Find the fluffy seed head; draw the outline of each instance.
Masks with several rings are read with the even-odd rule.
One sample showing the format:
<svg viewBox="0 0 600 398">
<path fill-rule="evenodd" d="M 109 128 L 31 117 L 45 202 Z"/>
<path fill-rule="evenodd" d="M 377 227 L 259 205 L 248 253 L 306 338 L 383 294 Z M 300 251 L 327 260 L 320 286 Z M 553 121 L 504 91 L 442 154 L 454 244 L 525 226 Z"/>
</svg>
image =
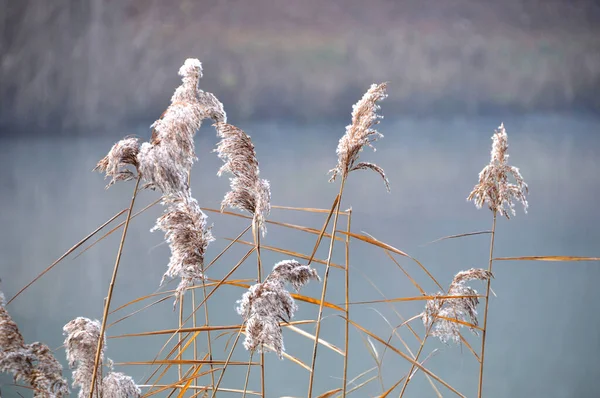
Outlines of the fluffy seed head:
<svg viewBox="0 0 600 398">
<path fill-rule="evenodd" d="M 166 209 L 164 213 L 157 221 L 155 227 L 150 231 L 161 230 L 165 233 L 165 238 L 171 248 L 171 256 L 167 271 L 164 275 L 162 283 L 166 277 L 181 277 L 181 282 L 176 291 L 176 303 L 184 293 L 186 289 L 196 281 L 204 278 L 202 271 L 204 264 L 204 257 L 208 244 L 215 240 L 206 221 L 207 217 L 202 211 L 197 201 L 189 195 L 179 193 L 164 196 L 162 202 Z"/>
<path fill-rule="evenodd" d="M 485 202 L 493 212 L 497 212 L 507 218 L 515 214 L 513 199 L 522 203 L 526 214 L 528 205 L 526 198 L 526 193 L 528 193 L 528 187 L 520 173 L 518 168 L 508 165 L 507 161 L 509 156 L 507 152 L 508 146 L 506 130 L 502 123 L 492 137 L 493 142 L 490 163 L 479 173 L 479 182 L 468 196 L 467 200 L 474 202 L 477 208 L 481 208 Z M 507 182 L 510 174 L 515 180 L 515 184 Z"/>
<path fill-rule="evenodd" d="M 280 322 L 287 322 L 292 319 L 297 307 L 291 295 L 285 288 L 285 283 L 290 283 L 297 290 L 313 279 L 320 280 L 315 270 L 306 265 L 302 265 L 294 260 L 288 260 L 277 263 L 265 281 L 251 286 L 238 302 L 237 312 L 242 316 L 246 326 L 246 337 L 243 346 L 248 350 L 263 350 L 268 346 L 282 358 L 282 354 L 285 350 Z"/>
<path fill-rule="evenodd" d="M 73 373 L 73 387 L 80 387 L 78 398 L 84 398 L 89 397 L 91 383 L 95 361 L 95 355 L 100 334 L 101 326 L 100 321 L 79 317 L 64 325 L 63 330 L 66 336 L 65 343 L 67 358 L 70 367 L 75 369 Z M 93 396 L 97 398 L 101 397 L 108 398 L 137 398 L 141 397 L 141 391 L 132 378 L 121 373 L 112 371 L 112 361 L 107 358 L 106 363 L 110 370 L 102 380 L 97 380 Z M 100 375 L 105 359 L 104 355 L 106 339 L 103 335 L 103 341 L 97 374 Z"/>
<path fill-rule="evenodd" d="M 224 163 L 217 173 L 220 177 L 224 173 L 228 173 L 234 176 L 230 180 L 231 191 L 226 194 L 221 205 L 221 211 L 226 207 L 236 208 L 247 211 L 254 216 L 254 221 L 261 230 L 264 236 L 266 232 L 265 222 L 270 212 L 270 203 L 271 197 L 269 181 L 259 178 L 260 172 L 254 146 L 249 136 L 242 130 L 232 125 L 225 123 L 216 123 L 217 134 L 221 139 L 215 150 Z"/>
<path fill-rule="evenodd" d="M 106 188 L 118 181 L 126 181 L 137 177 L 135 173 L 128 168 L 131 166 L 137 171 L 139 164 L 137 158 L 139 151 L 139 139 L 132 137 L 127 137 L 117 142 L 105 157 L 99 161 L 94 170 L 105 173 L 105 178 L 112 177 Z"/>
<path fill-rule="evenodd" d="M 372 170 L 378 173 L 383 179 L 389 192 L 389 183 L 382 168 L 374 164 L 365 162 L 357 163 L 360 153 L 365 146 L 369 146 L 375 150 L 371 143 L 384 136 L 372 127 L 378 124 L 382 116 L 378 115 L 377 111 L 381 107 L 376 103 L 387 97 L 386 91 L 387 83 L 380 84 L 373 84 L 370 88 L 357 103 L 353 105 L 352 119 L 352 123 L 346 127 L 346 132 L 339 141 L 336 152 L 338 156 L 338 162 L 335 168 L 329 171 L 332 175 L 330 181 L 335 180 L 339 173 L 344 179 L 350 171 L 357 170 Z"/>
<path fill-rule="evenodd" d="M 0 372 L 11 372 L 15 381 L 24 381 L 34 389 L 33 396 L 37 398 L 60 398 L 69 396 L 68 382 L 62 377 L 62 367 L 53 355 L 50 349 L 44 344 L 37 342 L 26 344 L 16 324 L 4 307 L 4 296 L 0 291 Z"/>
<path fill-rule="evenodd" d="M 460 343 L 460 329 L 463 325 L 453 320 L 465 322 L 478 326 L 478 316 L 476 308 L 479 302 L 478 297 L 461 297 L 454 299 L 442 298 L 444 294 L 439 292 L 434 299 L 427 301 L 425 309 L 421 316 L 424 324 L 427 328 L 431 330 L 431 335 L 438 337 L 444 344 L 451 340 L 456 343 Z M 464 284 L 471 280 L 475 280 L 488 281 L 493 275 L 488 270 L 472 268 L 468 270 L 457 273 L 454 278 L 445 296 L 477 296 L 477 291 Z M 476 330 L 471 327 L 470 330 L 475 334 L 477 334 Z"/>
</svg>

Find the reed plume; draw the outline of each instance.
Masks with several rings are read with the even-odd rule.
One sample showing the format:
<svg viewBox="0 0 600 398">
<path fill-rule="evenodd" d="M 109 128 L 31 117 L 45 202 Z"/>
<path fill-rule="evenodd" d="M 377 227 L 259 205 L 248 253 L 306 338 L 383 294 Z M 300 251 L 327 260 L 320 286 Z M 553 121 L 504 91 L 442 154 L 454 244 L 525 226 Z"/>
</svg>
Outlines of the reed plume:
<svg viewBox="0 0 600 398">
<path fill-rule="evenodd" d="M 478 319 L 477 306 L 479 302 L 476 290 L 466 285 L 466 281 L 477 280 L 486 281 L 493 277 L 492 273 L 483 269 L 472 268 L 468 270 L 457 273 L 449 287 L 447 294 L 439 293 L 435 296 L 473 296 L 471 297 L 449 298 L 435 298 L 427 301 L 425 310 L 421 316 L 423 323 L 428 330 L 432 330 L 431 335 L 438 337 L 443 343 L 447 343 L 451 340 L 458 344 L 461 340 L 460 335 L 460 329 L 463 325 L 457 322 L 453 321 L 453 319 L 469 323 L 478 327 Z M 470 330 L 477 336 L 477 331 L 470 326 Z"/>
<path fill-rule="evenodd" d="M 26 344 L 17 325 L 13 320 L 5 307 L 4 295 L 0 291 L 0 372 L 11 372 L 15 382 L 24 381 L 33 388 L 33 396 L 37 398 L 60 398 L 69 396 L 69 387 L 66 380 L 62 376 L 62 366 L 56 359 L 47 345 L 38 342 Z"/>
<path fill-rule="evenodd" d="M 198 203 L 194 198 L 183 193 L 176 193 L 163 196 L 162 202 L 166 209 L 163 215 L 159 218 L 151 231 L 162 230 L 171 249 L 171 256 L 167 271 L 164 275 L 161 284 L 168 277 L 174 278 L 178 276 L 182 278 L 176 290 L 176 299 L 174 305 L 180 300 L 186 289 L 196 281 L 204 279 L 202 271 L 204 262 L 204 256 L 209 243 L 215 240 L 207 223 L 207 216 L 202 212 Z"/>
<path fill-rule="evenodd" d="M 204 277 L 201 270 L 207 245 L 214 240 L 206 221 L 206 216 L 201 210 L 196 200 L 192 197 L 188 181 L 192 165 L 197 159 L 195 153 L 194 136 L 205 118 L 211 118 L 218 124 L 226 122 L 226 114 L 221 103 L 213 94 L 199 89 L 199 81 L 202 76 L 202 66 L 199 60 L 190 58 L 186 60 L 179 70 L 179 74 L 182 78 L 182 83 L 175 91 L 171 99 L 171 103 L 158 120 L 151 125 L 152 131 L 151 141 L 140 144 L 136 138 L 126 138 L 116 143 L 106 157 L 99 161 L 94 170 L 106 173 L 106 177 L 112 177 L 108 187 L 117 181 L 133 179 L 135 175 L 127 166 L 133 166 L 141 177 L 147 182 L 145 188 L 159 189 L 163 193 L 162 204 L 167 208 L 152 230 L 163 230 L 171 251 L 171 259 L 161 284 L 167 276 L 172 277 L 181 276 L 181 281 L 175 293 L 176 298 L 175 303 L 182 297 L 186 289 L 196 281 Z"/>
<path fill-rule="evenodd" d="M 383 117 L 376 113 L 380 108 L 377 102 L 382 100 L 387 97 L 386 91 L 387 83 L 380 84 L 372 84 L 370 88 L 357 103 L 353 105 L 352 118 L 352 123 L 346 127 L 346 132 L 339 141 L 336 153 L 338 156 L 338 162 L 335 168 L 329 171 L 332 175 L 330 181 L 334 181 L 339 174 L 344 179 L 349 172 L 356 170 L 365 170 L 369 169 L 378 173 L 383 179 L 387 190 L 390 190 L 388 178 L 387 180 L 384 170 L 376 164 L 367 162 L 358 162 L 359 154 L 366 145 L 376 150 L 372 143 L 384 136 L 372 127 L 377 125 Z"/>
<path fill-rule="evenodd" d="M 211 118 L 216 122 L 226 122 L 226 116 L 222 103 L 212 94 L 198 89 L 199 81 L 202 76 L 202 65 L 198 59 L 187 59 L 178 74 L 182 77 L 182 83 L 175 91 L 171 99 L 171 103 L 160 118 L 150 126 L 153 130 L 150 142 L 142 144 L 138 158 L 140 165 L 140 171 L 150 187 L 157 187 L 165 194 L 187 190 L 187 177 L 196 158 L 194 140 L 195 133 L 200 127 L 204 119 Z"/>
<path fill-rule="evenodd" d="M 66 356 L 70 366 L 73 370 L 73 387 L 80 387 L 78 398 L 85 398 L 89 396 L 94 370 L 96 350 L 100 336 L 101 326 L 99 321 L 82 317 L 78 317 L 65 325 L 63 331 L 66 336 L 64 344 L 66 348 Z M 107 398 L 137 398 L 141 396 L 141 392 L 131 377 L 119 372 L 113 372 L 111 368 L 112 361 L 106 360 L 110 370 L 102 381 L 96 380 L 93 396 Z M 99 375 L 104 362 L 105 343 L 106 337 L 102 336 L 101 354 L 97 369 Z"/>
<path fill-rule="evenodd" d="M 477 208 L 481 208 L 485 202 L 493 212 L 497 212 L 507 218 L 510 218 L 509 213 L 514 216 L 515 214 L 513 199 L 522 203 L 525 213 L 527 212 L 528 204 L 525 196 L 528 191 L 528 187 L 520 173 L 519 169 L 513 166 L 508 165 L 507 161 L 509 156 L 507 152 L 508 147 L 507 134 L 502 122 L 492 137 L 493 143 L 491 153 L 491 159 L 489 164 L 483 168 L 479 175 L 479 182 L 468 196 L 467 200 L 474 202 Z M 509 175 L 512 175 L 516 184 L 507 182 Z"/>
<path fill-rule="evenodd" d="M 285 284 L 289 283 L 297 291 L 312 279 L 320 280 L 316 270 L 307 265 L 302 265 L 294 260 L 285 260 L 276 264 L 271 272 L 263 282 L 254 285 L 237 301 L 238 305 L 237 311 L 243 318 L 246 328 L 246 337 L 244 343 L 245 349 L 253 351 L 257 349 L 262 353 L 265 344 L 271 346 L 282 360 L 282 354 L 285 350 L 280 321 L 287 322 L 292 319 L 297 308 L 294 300 L 290 294 L 285 288 Z"/>
<path fill-rule="evenodd" d="M 260 171 L 255 149 L 250 137 L 242 130 L 232 125 L 222 122 L 215 124 L 218 135 L 221 139 L 214 151 L 224 162 L 216 175 L 220 176 L 226 172 L 234 175 L 230 180 L 231 190 L 225 196 L 221 205 L 221 211 L 226 207 L 244 210 L 253 215 L 255 223 L 264 236 L 266 232 L 265 222 L 270 212 L 271 207 L 270 203 L 271 197 L 270 186 L 267 180 L 259 178 Z"/>
<path fill-rule="evenodd" d="M 0 372 L 11 372 L 15 381 L 23 381 L 30 385 L 34 391 L 33 396 L 37 398 L 60 398 L 69 396 L 68 382 L 62 377 L 62 366 L 55 358 L 47 345 L 37 342 L 26 344 L 17 326 L 6 309 L 4 295 L 0 291 Z"/>
<path fill-rule="evenodd" d="M 99 171 L 105 173 L 105 178 L 112 178 L 106 188 L 108 188 L 118 181 L 129 181 L 138 177 L 130 168 L 131 165 L 137 172 L 139 164 L 137 157 L 139 150 L 139 140 L 134 137 L 127 137 L 114 144 L 108 154 L 102 159 L 98 163 L 93 171 Z"/>
</svg>

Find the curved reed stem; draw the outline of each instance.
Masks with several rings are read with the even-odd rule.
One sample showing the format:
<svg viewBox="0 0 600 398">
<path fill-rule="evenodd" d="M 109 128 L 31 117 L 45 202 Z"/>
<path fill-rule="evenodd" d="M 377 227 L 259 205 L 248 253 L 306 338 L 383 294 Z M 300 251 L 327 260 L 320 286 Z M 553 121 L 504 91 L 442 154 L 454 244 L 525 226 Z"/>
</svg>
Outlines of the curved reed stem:
<svg viewBox="0 0 600 398">
<path fill-rule="evenodd" d="M 480 363 L 479 375 L 478 394 L 478 398 L 482 398 L 483 378 L 484 365 L 485 349 L 485 345 L 487 333 L 487 320 L 488 316 L 489 296 L 491 282 L 491 278 L 488 278 L 486 290 L 485 301 L 486 301 L 484 313 L 484 318 L 482 334 L 481 356 Z M 490 241 L 490 246 L 489 263 L 488 270 L 491 274 L 492 270 L 493 260 L 493 256 L 495 237 L 496 222 L 497 216 L 497 211 L 494 210 L 493 215 L 493 223 Z"/>
<path fill-rule="evenodd" d="M 92 375 L 89 398 L 93 398 L 97 376 L 98 366 L 102 349 L 103 339 L 105 331 L 108 314 L 113 292 L 121 257 L 132 213 L 136 198 L 141 177 L 141 174 L 136 181 L 130 205 L 128 210 L 124 228 L 120 242 L 108 292 L 105 302 L 101 327 L 95 358 L 95 362 Z"/>
</svg>

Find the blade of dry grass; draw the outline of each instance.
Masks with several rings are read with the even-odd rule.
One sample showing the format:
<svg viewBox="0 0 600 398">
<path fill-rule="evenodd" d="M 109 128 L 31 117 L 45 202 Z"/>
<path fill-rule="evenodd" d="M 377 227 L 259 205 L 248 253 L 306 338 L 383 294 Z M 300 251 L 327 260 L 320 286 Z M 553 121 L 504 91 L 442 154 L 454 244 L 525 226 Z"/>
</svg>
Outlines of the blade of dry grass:
<svg viewBox="0 0 600 398">
<path fill-rule="evenodd" d="M 335 388 L 337 389 L 330 390 L 318 396 L 317 398 L 327 398 L 331 397 L 342 390 L 342 388 Z"/>
<path fill-rule="evenodd" d="M 591 261 L 600 261 L 600 257 L 591 257 L 569 256 L 522 256 L 518 257 L 499 257 L 493 258 L 493 261 L 538 261 L 561 262 L 568 262 Z"/>
<path fill-rule="evenodd" d="M 73 246 L 62 255 L 43 271 L 38 275 L 30 282 L 16 293 L 6 304 L 7 306 L 28 288 L 53 268 L 60 262 L 69 255 L 91 238 L 116 219 L 123 214 L 129 210 L 127 209 L 123 209 L 108 220 L 88 235 Z"/>
<path fill-rule="evenodd" d="M 332 210 L 318 208 L 298 207 L 284 206 L 280 206 L 272 205 L 271 208 L 274 209 L 279 209 L 297 211 L 315 213 L 330 213 L 331 211 Z M 349 214 L 347 211 L 340 211 L 340 214 L 346 215 Z"/>
<path fill-rule="evenodd" d="M 131 333 L 112 336 L 108 337 L 109 339 L 122 338 L 127 338 L 149 336 L 183 333 L 188 333 L 212 331 L 237 330 L 242 327 L 241 323 L 236 325 L 207 326 L 202 326 L 185 328 L 154 330 L 146 332 Z M 313 320 L 297 320 L 299 321 L 280 322 L 280 327 L 287 327 L 295 325 L 300 325 L 314 323 L 316 322 Z"/>
<path fill-rule="evenodd" d="M 348 321 L 358 329 L 362 331 L 370 336 L 374 339 L 388 347 L 391 350 L 409 362 L 417 367 L 422 371 L 427 374 L 454 393 L 460 397 L 465 398 L 465 396 L 459 392 L 446 382 L 430 371 L 424 367 L 419 363 L 413 360 L 407 355 L 390 344 L 389 344 L 383 340 L 378 336 L 368 330 L 359 324 L 351 320 Z"/>
<path fill-rule="evenodd" d="M 84 249 L 73 258 L 76 259 L 93 247 L 100 242 L 115 232 L 125 224 L 125 222 L 121 222 L 116 226 Z M 131 216 L 131 219 L 133 219 L 144 212 L 160 202 L 161 199 L 159 198 Z"/>
<path fill-rule="evenodd" d="M 354 238 L 362 241 L 379 247 L 408 258 L 415 262 L 432 280 L 439 288 L 443 290 L 442 286 L 424 265 L 416 259 L 405 252 L 398 249 L 390 245 L 380 241 L 374 237 L 361 234 L 349 233 L 345 231 L 335 231 L 342 234 L 348 234 Z"/>
<path fill-rule="evenodd" d="M 315 262 L 320 264 L 324 264 L 328 263 L 325 260 L 315 259 L 311 256 L 308 256 L 304 254 L 297 252 L 277 247 L 273 246 L 262 245 L 261 248 L 262 249 L 283 254 L 307 260 L 311 262 Z M 254 244 L 250 242 L 238 240 L 237 243 L 238 243 L 250 246 L 254 246 Z M 331 266 L 340 269 L 344 269 L 344 267 L 338 264 L 332 263 Z M 229 240 L 228 237 L 224 239 Z"/>
<path fill-rule="evenodd" d="M 492 230 L 486 230 L 484 231 L 478 231 L 474 232 L 451 235 L 439 238 L 435 240 L 428 242 L 424 244 L 420 245 L 421 247 L 440 242 L 446 240 L 459 238 L 473 236 L 486 234 L 490 234 Z"/>
<path fill-rule="evenodd" d="M 344 357 L 346 356 L 344 352 L 339 348 L 323 339 L 319 338 L 319 344 L 320 344 L 330 349 L 335 352 Z M 307 337 L 312 340 L 315 341 L 315 335 L 312 334 L 290 324 L 287 328 L 303 336 Z"/>
</svg>

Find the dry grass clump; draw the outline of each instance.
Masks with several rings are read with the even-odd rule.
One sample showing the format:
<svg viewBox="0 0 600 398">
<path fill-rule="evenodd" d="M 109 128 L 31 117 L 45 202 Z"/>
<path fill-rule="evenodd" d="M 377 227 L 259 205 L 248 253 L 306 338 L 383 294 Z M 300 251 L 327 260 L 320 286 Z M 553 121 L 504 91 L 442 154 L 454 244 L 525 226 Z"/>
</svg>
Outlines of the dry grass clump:
<svg viewBox="0 0 600 398">
<path fill-rule="evenodd" d="M 436 296 L 461 296 L 458 298 L 436 298 L 427 301 L 425 310 L 422 314 L 422 319 L 425 326 L 428 330 L 432 330 L 431 335 L 438 337 L 443 343 L 447 343 L 451 340 L 458 344 L 461 340 L 460 329 L 464 324 L 456 322 L 455 319 L 478 327 L 478 319 L 477 306 L 479 303 L 476 290 L 466 285 L 465 283 L 472 280 L 488 281 L 492 276 L 490 271 L 473 268 L 468 270 L 457 273 L 449 287 L 447 294 L 439 293 Z M 472 327 L 468 328 L 477 336 L 477 331 Z"/>
<path fill-rule="evenodd" d="M 119 372 L 113 372 L 111 368 L 113 363 L 109 360 L 106 361 L 110 371 L 102 380 L 96 378 L 94 391 L 90 393 L 95 364 L 95 357 L 102 326 L 99 321 L 95 321 L 82 317 L 78 317 L 65 325 L 63 329 L 65 336 L 66 356 L 70 366 L 73 370 L 73 387 L 80 388 L 78 398 L 87 398 L 88 396 L 108 398 L 136 398 L 141 396 L 141 392 L 131 377 Z M 104 364 L 105 336 L 103 335 L 102 340 L 100 361 L 97 365 L 97 371 L 100 375 Z"/>
<path fill-rule="evenodd" d="M 238 302 L 237 312 L 241 315 L 246 326 L 246 337 L 243 346 L 248 350 L 253 351 L 257 349 L 262 353 L 265 345 L 271 346 L 282 360 L 282 354 L 285 350 L 280 322 L 289 322 L 293 317 L 297 307 L 289 292 L 285 288 L 285 284 L 289 283 L 297 291 L 312 279 L 320 281 L 316 270 L 307 265 L 302 265 L 294 260 L 285 260 L 276 264 L 264 282 L 251 286 Z"/>
<path fill-rule="evenodd" d="M 56 398 L 67 397 L 69 393 L 67 381 L 62 376 L 62 366 L 55 358 L 50 349 L 44 344 L 37 342 L 26 344 L 17 326 L 6 309 L 4 295 L 0 291 L 0 372 L 8 372 L 12 374 L 15 382 L 22 381 L 30 385 L 33 389 L 33 396 L 37 398 Z"/>
</svg>

